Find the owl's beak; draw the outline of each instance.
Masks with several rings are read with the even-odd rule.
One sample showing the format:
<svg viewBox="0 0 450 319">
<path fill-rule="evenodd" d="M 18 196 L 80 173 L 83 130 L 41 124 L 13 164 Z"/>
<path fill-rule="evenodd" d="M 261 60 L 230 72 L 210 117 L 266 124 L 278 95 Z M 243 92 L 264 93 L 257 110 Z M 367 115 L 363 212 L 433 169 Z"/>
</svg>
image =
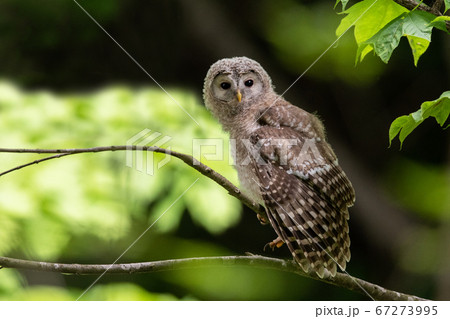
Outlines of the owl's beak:
<svg viewBox="0 0 450 319">
<path fill-rule="evenodd" d="M 241 90 L 238 90 L 236 95 L 239 103 L 240 103 L 242 99 L 242 95 L 240 91 Z"/>
</svg>

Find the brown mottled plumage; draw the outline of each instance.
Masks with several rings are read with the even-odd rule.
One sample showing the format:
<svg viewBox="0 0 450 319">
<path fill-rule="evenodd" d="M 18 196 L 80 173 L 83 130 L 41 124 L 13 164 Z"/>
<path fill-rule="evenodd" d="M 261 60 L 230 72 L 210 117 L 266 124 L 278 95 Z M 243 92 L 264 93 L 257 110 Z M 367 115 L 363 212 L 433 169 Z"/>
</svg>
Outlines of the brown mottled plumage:
<svg viewBox="0 0 450 319">
<path fill-rule="evenodd" d="M 271 224 L 278 236 L 271 246 L 278 246 L 279 240 L 286 243 L 294 258 L 305 271 L 313 270 L 321 277 L 336 274 L 337 264 L 343 270 L 350 259 L 350 244 L 348 224 L 348 207 L 353 205 L 355 197 L 352 185 L 338 164 L 337 158 L 326 139 L 323 126 L 317 117 L 289 103 L 275 93 L 269 76 L 259 63 L 243 56 L 229 59 L 223 59 L 212 65 L 205 79 L 204 94 L 205 105 L 219 121 L 235 143 L 234 159 L 243 191 L 256 202 L 264 206 Z"/>
</svg>

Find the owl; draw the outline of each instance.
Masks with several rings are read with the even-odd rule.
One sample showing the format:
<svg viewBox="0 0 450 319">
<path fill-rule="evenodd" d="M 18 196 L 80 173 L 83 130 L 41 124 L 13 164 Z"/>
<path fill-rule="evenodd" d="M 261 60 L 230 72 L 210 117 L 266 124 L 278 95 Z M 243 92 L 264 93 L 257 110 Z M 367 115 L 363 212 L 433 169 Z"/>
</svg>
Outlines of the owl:
<svg viewBox="0 0 450 319">
<path fill-rule="evenodd" d="M 205 105 L 228 133 L 234 149 L 233 154 L 235 165 L 243 192 L 255 202 L 265 207 L 269 222 L 277 234 L 277 238 L 269 244 L 272 249 L 286 244 L 296 262 L 307 272 L 315 272 L 321 278 L 335 275 L 338 267 L 343 271 L 350 258 L 349 220 L 348 208 L 355 202 L 355 194 L 351 183 L 339 165 L 335 153 L 327 142 L 323 125 L 316 116 L 288 102 L 275 92 L 270 77 L 258 62 L 245 57 L 236 57 L 219 60 L 211 66 L 205 79 L 203 92 Z"/>
</svg>

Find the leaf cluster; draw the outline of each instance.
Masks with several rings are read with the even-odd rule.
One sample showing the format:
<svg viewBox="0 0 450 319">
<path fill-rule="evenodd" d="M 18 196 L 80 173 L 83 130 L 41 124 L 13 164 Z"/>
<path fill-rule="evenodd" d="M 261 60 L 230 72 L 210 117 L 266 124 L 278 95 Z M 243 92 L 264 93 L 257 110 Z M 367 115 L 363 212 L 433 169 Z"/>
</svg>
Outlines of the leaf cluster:
<svg viewBox="0 0 450 319">
<path fill-rule="evenodd" d="M 346 9 L 347 1 L 337 0 L 335 5 L 342 4 L 342 14 L 347 14 L 341 21 L 336 31 L 337 36 L 340 36 L 350 28 L 354 26 L 354 36 L 357 44 L 356 63 L 361 62 L 368 53 L 374 52 L 384 63 L 388 63 L 394 51 L 398 46 L 402 37 L 406 37 L 410 46 L 414 61 L 414 65 L 417 67 L 419 59 L 427 50 L 431 42 L 432 33 L 433 29 L 438 29 L 450 34 L 446 27 L 446 21 L 450 21 L 450 16 L 441 16 L 437 17 L 431 13 L 414 9 L 409 10 L 392 0 L 363 0 Z M 408 115 L 401 116 L 392 122 L 389 132 L 389 143 L 398 135 L 402 146 L 406 137 L 421 123 L 427 118 L 431 116 L 443 127 L 450 113 L 449 91 L 445 91 L 438 99 L 422 103 L 420 109 Z M 450 0 L 445 0 L 445 7 L 444 12 L 450 8 Z"/>
</svg>

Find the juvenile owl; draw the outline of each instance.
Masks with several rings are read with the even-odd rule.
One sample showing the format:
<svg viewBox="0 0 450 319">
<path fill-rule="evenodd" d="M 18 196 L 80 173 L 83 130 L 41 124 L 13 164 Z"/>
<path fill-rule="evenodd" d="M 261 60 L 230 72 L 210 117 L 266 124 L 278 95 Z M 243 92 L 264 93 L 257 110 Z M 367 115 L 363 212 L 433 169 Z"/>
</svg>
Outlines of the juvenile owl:
<svg viewBox="0 0 450 319">
<path fill-rule="evenodd" d="M 317 117 L 291 104 L 275 93 L 269 76 L 259 63 L 246 57 L 237 57 L 218 61 L 211 66 L 207 74 L 204 85 L 204 100 L 207 107 L 230 135 L 231 141 L 235 148 L 233 155 L 241 186 L 246 195 L 265 207 L 269 221 L 278 236 L 274 241 L 268 244 L 273 248 L 286 244 L 294 258 L 305 271 L 314 271 L 322 278 L 329 275 L 334 276 L 338 265 L 343 271 L 350 258 L 350 244 L 348 222 L 348 207 L 352 206 L 355 200 L 354 190 L 351 183 L 339 165 L 337 158 L 331 147 L 327 142 L 323 125 Z"/>
</svg>

